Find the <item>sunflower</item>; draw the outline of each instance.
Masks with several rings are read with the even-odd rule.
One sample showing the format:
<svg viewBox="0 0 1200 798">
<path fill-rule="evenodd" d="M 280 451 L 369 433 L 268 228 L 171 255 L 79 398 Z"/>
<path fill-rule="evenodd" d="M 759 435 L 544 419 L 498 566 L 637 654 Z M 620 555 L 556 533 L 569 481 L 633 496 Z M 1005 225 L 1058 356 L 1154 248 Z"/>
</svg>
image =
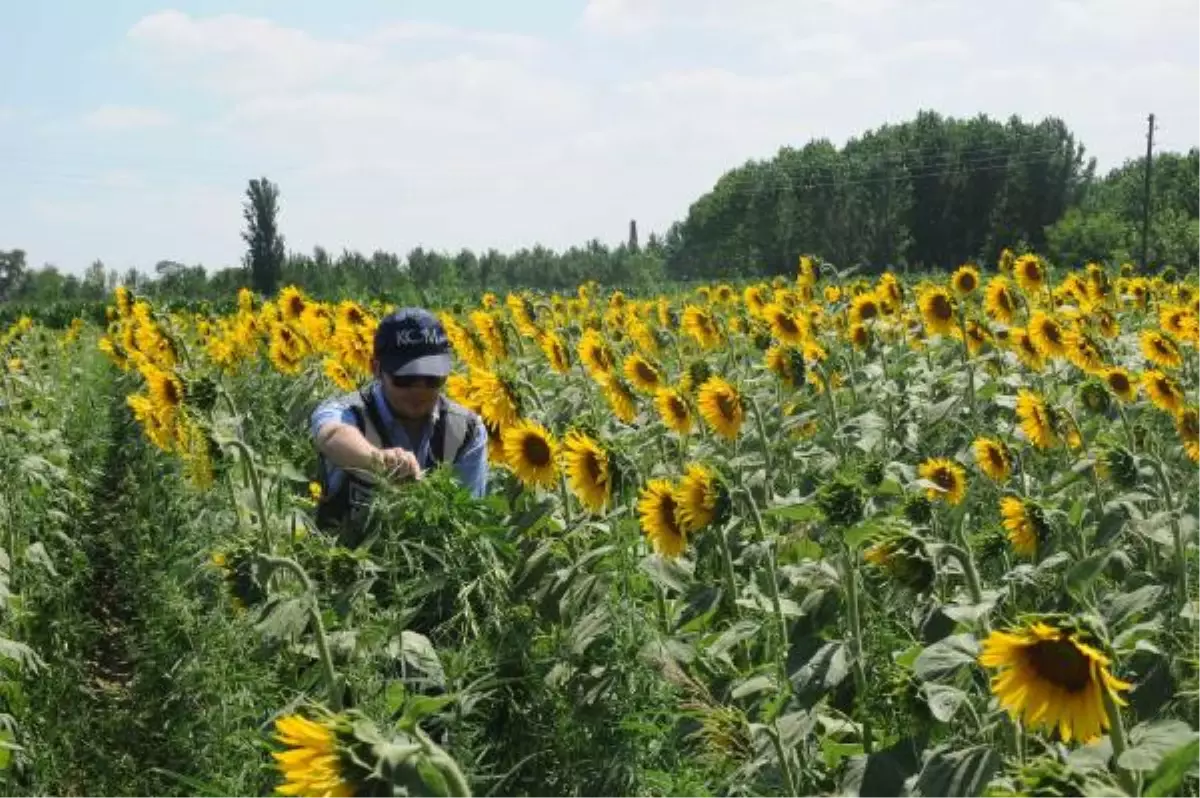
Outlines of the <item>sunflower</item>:
<svg viewBox="0 0 1200 798">
<path fill-rule="evenodd" d="M 184 403 L 184 389 L 181 381 L 173 373 L 159 368 L 149 363 L 144 363 L 140 368 L 141 373 L 146 382 L 150 399 L 158 410 L 168 417 L 172 416 Z"/>
<path fill-rule="evenodd" d="M 277 303 L 281 317 L 285 322 L 298 322 L 308 305 L 308 301 L 301 290 L 294 286 L 287 286 L 280 293 Z"/>
<path fill-rule="evenodd" d="M 1043 288 L 1046 277 L 1045 270 L 1037 255 L 1027 254 L 1017 259 L 1013 266 L 1013 272 L 1018 284 L 1022 290 L 1028 294 L 1035 294 Z"/>
<path fill-rule="evenodd" d="M 1140 339 L 1141 351 L 1146 360 L 1155 365 L 1168 368 L 1178 368 L 1182 362 L 1178 346 L 1172 338 L 1155 330 L 1147 329 L 1141 332 Z"/>
<path fill-rule="evenodd" d="M 973 449 L 977 463 L 982 471 L 995 482 L 1003 482 L 1008 478 L 1011 472 L 1011 457 L 1005 444 L 995 439 L 981 437 L 974 442 Z"/>
<path fill-rule="evenodd" d="M 736 438 L 744 420 L 744 410 L 741 397 L 736 388 L 720 377 L 712 376 L 699 388 L 698 398 L 699 413 L 714 431 L 729 441 Z"/>
<path fill-rule="evenodd" d="M 506 427 L 514 424 L 520 419 L 521 403 L 518 395 L 509 381 L 489 371 L 481 369 L 472 369 L 470 375 L 470 389 L 479 408 L 479 412 L 484 421 L 496 427 Z"/>
<path fill-rule="evenodd" d="M 849 317 L 852 324 L 862 324 L 879 316 L 880 312 L 879 301 L 873 292 L 861 294 L 853 298 L 849 313 Z"/>
<path fill-rule="evenodd" d="M 802 381 L 805 371 L 805 362 L 803 352 L 795 347 L 779 345 L 775 345 L 768 349 L 765 358 L 768 369 L 777 375 L 786 386 L 795 387 Z"/>
<path fill-rule="evenodd" d="M 761 284 L 747 286 L 743 293 L 743 300 L 746 308 L 752 316 L 757 316 L 761 315 L 766 305 L 765 293 L 766 287 Z"/>
<path fill-rule="evenodd" d="M 702 349 L 712 349 L 719 345 L 720 337 L 715 318 L 711 313 L 695 305 L 688 305 L 685 309 L 682 322 L 684 331 L 696 341 Z"/>
<path fill-rule="evenodd" d="M 539 337 L 539 345 L 549 364 L 554 371 L 560 374 L 567 374 L 570 369 L 570 362 L 567 348 L 560 337 L 554 332 L 546 332 Z"/>
<path fill-rule="evenodd" d="M 870 346 L 872 338 L 871 333 L 867 326 L 860 324 L 852 324 L 848 333 L 848 337 L 853 346 L 859 350 L 864 350 Z"/>
<path fill-rule="evenodd" d="M 1016 308 L 1016 301 L 1009 280 L 1003 276 L 996 276 L 990 280 L 985 291 L 984 303 L 985 311 L 992 320 L 1004 324 L 1012 324 Z"/>
<path fill-rule="evenodd" d="M 655 397 L 655 406 L 663 422 L 668 428 L 681 435 L 689 434 L 693 425 L 693 420 L 690 408 L 683 394 L 679 389 L 671 387 L 664 387 L 659 389 Z"/>
<path fill-rule="evenodd" d="M 686 546 L 686 533 L 679 521 L 679 503 L 674 485 L 666 479 L 653 479 L 645 486 L 640 495 L 637 507 L 642 528 L 649 538 L 654 549 L 659 555 L 675 559 L 682 554 Z"/>
<path fill-rule="evenodd" d="M 1049 448 L 1057 442 L 1057 436 L 1054 428 L 1052 416 L 1043 399 L 1035 393 L 1026 389 L 1020 389 L 1018 396 L 1016 413 L 1025 434 L 1033 444 L 1039 448 Z"/>
<path fill-rule="evenodd" d="M 965 471 L 957 462 L 944 458 L 932 458 L 927 460 L 920 466 L 919 473 L 921 477 L 935 483 L 941 490 L 929 488 L 926 493 L 928 499 L 932 501 L 939 499 L 943 499 L 953 506 L 960 503 L 966 492 L 967 483 Z"/>
<path fill-rule="evenodd" d="M 823 289 L 823 295 L 826 303 L 831 305 L 837 302 L 841 298 L 842 294 L 840 287 L 829 285 Z"/>
<path fill-rule="evenodd" d="M 954 273 L 951 279 L 951 285 L 957 294 L 964 297 L 969 295 L 975 291 L 980 282 L 980 275 L 978 269 L 972 264 L 968 263 L 959 267 Z"/>
<path fill-rule="evenodd" d="M 612 478 L 607 452 L 595 440 L 576 430 L 571 430 L 563 441 L 562 456 L 568 483 L 572 491 L 584 506 L 597 513 L 602 512 L 610 500 L 612 487 Z"/>
<path fill-rule="evenodd" d="M 625 375 L 635 388 L 649 395 L 654 395 L 663 383 L 663 377 L 658 368 L 641 355 L 635 352 L 627 357 L 622 368 Z"/>
<path fill-rule="evenodd" d="M 285 782 L 276 789 L 280 796 L 351 796 L 358 794 L 355 785 L 347 778 L 338 747 L 336 730 L 331 722 L 320 723 L 309 720 L 298 714 L 293 714 L 278 719 L 275 724 L 276 739 L 288 748 L 272 754 Z"/>
<path fill-rule="evenodd" d="M 594 378 L 601 374 L 607 374 L 612 371 L 614 363 L 614 357 L 611 349 L 604 340 L 600 332 L 594 329 L 588 329 L 583 334 L 578 345 L 578 352 L 580 360 L 590 375 Z"/>
<path fill-rule="evenodd" d="M 1046 537 L 1047 531 L 1046 524 L 1039 507 L 1014 496 L 1006 496 L 1001 499 L 1000 510 L 1009 541 L 1015 552 L 1023 556 L 1033 558 L 1036 554 L 1038 545 Z"/>
<path fill-rule="evenodd" d="M 1178 413 L 1182 406 L 1184 394 L 1177 382 L 1159 370 L 1151 370 L 1143 373 L 1142 378 L 1142 384 L 1154 405 L 1163 410 L 1172 414 Z"/>
<path fill-rule="evenodd" d="M 1044 358 L 1025 328 L 1011 328 L 1010 335 L 1013 350 L 1024 365 L 1033 372 L 1041 372 L 1045 367 Z"/>
<path fill-rule="evenodd" d="M 1176 414 L 1175 420 L 1178 434 L 1189 458 L 1195 462 L 1200 462 L 1200 420 L 1196 407 L 1186 407 Z"/>
<path fill-rule="evenodd" d="M 773 303 L 764 308 L 763 317 L 769 323 L 773 336 L 785 344 L 800 345 L 807 337 L 808 333 L 806 320 L 802 316 L 793 313 L 779 304 Z"/>
<path fill-rule="evenodd" d="M 955 315 L 955 305 L 948 291 L 940 286 L 929 289 L 922 293 L 919 299 L 919 306 L 926 330 L 928 335 L 942 335 L 950 333 L 954 329 Z"/>
<path fill-rule="evenodd" d="M 1067 357 L 1071 363 L 1084 372 L 1094 376 L 1103 373 L 1105 369 L 1102 351 L 1096 342 L 1086 333 L 1078 328 L 1066 333 L 1066 341 Z"/>
<path fill-rule="evenodd" d="M 1177 337 L 1181 337 L 1185 335 L 1187 323 L 1187 318 L 1190 312 L 1187 308 L 1181 305 L 1169 304 L 1162 304 L 1159 309 L 1159 324 L 1163 331 Z"/>
<path fill-rule="evenodd" d="M 335 357 L 326 357 L 323 363 L 323 369 L 326 376 L 338 387 L 344 391 L 353 391 L 356 387 L 355 381 L 350 375 L 340 361 Z"/>
<path fill-rule="evenodd" d="M 1086 641 L 1081 632 L 1036 621 L 1014 631 L 993 631 L 983 643 L 978 662 L 985 667 L 998 670 L 991 683 L 993 693 L 1014 719 L 1022 718 L 1027 727 L 1040 727 L 1052 732 L 1056 727 L 1064 743 L 1074 740 L 1086 743 L 1099 737 L 1109 726 L 1102 690 L 1107 691 L 1116 704 L 1123 706 L 1126 702 L 1117 695 L 1117 691 L 1128 690 L 1131 685 L 1112 676 L 1108 668 L 1110 660 Z"/>
<path fill-rule="evenodd" d="M 307 353 L 307 348 L 302 339 L 288 326 L 281 324 L 274 324 L 272 328 L 268 352 L 271 362 L 279 372 L 291 376 L 297 376 L 301 371 L 303 360 Z"/>
<path fill-rule="evenodd" d="M 679 526 L 687 533 L 692 533 L 708 525 L 716 518 L 721 495 L 720 484 L 712 470 L 704 465 L 694 463 L 688 466 L 676 493 L 678 504 L 677 510 Z"/>
<path fill-rule="evenodd" d="M 1054 317 L 1038 310 L 1030 319 L 1028 327 L 1028 333 L 1034 344 L 1043 356 L 1049 358 L 1062 358 L 1066 356 L 1067 350 L 1067 344 L 1066 335 L 1058 321 Z"/>
<path fill-rule="evenodd" d="M 636 398 L 629 384 L 618 375 L 614 374 L 598 375 L 597 380 L 614 414 L 618 419 L 627 424 L 632 424 L 637 415 Z"/>
<path fill-rule="evenodd" d="M 506 429 L 503 434 L 504 453 L 508 464 L 524 485 L 531 486 L 552 487 L 558 476 L 556 458 L 557 444 L 552 435 L 540 424 L 534 420 L 524 419 Z"/>
<path fill-rule="evenodd" d="M 1124 402 L 1128 403 L 1135 400 L 1138 392 L 1137 385 L 1130 375 L 1125 369 L 1118 367 L 1107 368 L 1103 373 L 1103 380 L 1111 392 Z"/>
</svg>

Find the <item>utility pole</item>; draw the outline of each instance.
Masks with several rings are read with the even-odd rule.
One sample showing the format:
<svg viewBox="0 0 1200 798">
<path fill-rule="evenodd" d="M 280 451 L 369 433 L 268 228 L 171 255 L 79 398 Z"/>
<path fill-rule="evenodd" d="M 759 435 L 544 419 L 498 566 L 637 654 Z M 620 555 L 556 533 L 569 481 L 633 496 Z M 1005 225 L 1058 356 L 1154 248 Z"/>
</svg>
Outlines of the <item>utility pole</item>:
<svg viewBox="0 0 1200 798">
<path fill-rule="evenodd" d="M 1148 263 L 1148 231 L 1150 218 L 1152 154 L 1155 116 L 1152 112 L 1148 118 L 1148 125 L 1145 170 L 1141 243 L 1141 270 L 1145 273 Z"/>
</svg>

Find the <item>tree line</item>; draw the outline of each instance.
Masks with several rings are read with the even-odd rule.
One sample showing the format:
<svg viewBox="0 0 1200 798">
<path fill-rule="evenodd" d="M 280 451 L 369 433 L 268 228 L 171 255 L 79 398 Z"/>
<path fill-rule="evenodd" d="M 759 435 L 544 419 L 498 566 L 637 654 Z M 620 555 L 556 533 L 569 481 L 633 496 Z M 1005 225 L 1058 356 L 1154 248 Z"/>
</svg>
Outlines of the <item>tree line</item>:
<svg viewBox="0 0 1200 798">
<path fill-rule="evenodd" d="M 785 145 L 771 159 L 750 161 L 727 172 L 666 231 L 640 239 L 635 221 L 616 246 L 594 240 L 559 251 L 539 245 L 511 252 L 433 251 L 418 247 L 403 256 L 389 252 L 287 252 L 279 214 L 279 187 L 265 178 L 250 180 L 243 205 L 245 253 L 243 263 L 210 271 L 203 266 L 162 259 L 148 272 L 129 270 L 120 275 L 97 260 L 80 276 L 61 273 L 53 264 L 30 269 L 21 250 L 0 251 L 0 300 L 25 303 L 100 300 L 119 283 L 160 299 L 226 300 L 244 285 L 270 295 L 282 284 L 297 284 L 313 295 L 331 299 L 379 292 L 396 301 L 418 301 L 527 287 L 568 291 L 587 279 L 634 292 L 655 290 L 665 282 L 748 278 L 792 273 L 799 253 L 814 253 L 841 266 L 856 265 L 866 271 L 951 269 L 966 261 L 994 263 L 1003 249 L 1036 251 L 1069 268 L 1091 261 L 1137 262 L 1140 252 L 1145 157 L 1131 160 L 1103 176 L 1064 121 L 1052 117 L 1030 124 L 1015 116 L 1003 122 L 982 115 L 962 120 L 922 111 L 914 120 L 869 131 L 838 148 L 825 138 L 797 148 Z M 1197 198 L 1200 193 L 1200 150 L 1153 155 L 1147 265 L 1196 268 L 1200 238 Z"/>
</svg>

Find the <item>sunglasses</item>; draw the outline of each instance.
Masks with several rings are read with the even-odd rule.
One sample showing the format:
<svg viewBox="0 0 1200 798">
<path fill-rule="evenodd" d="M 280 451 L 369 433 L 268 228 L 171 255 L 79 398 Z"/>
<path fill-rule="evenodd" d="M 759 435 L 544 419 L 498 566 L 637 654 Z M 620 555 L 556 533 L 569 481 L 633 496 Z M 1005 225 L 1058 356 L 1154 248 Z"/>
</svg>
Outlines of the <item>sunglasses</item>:
<svg viewBox="0 0 1200 798">
<path fill-rule="evenodd" d="M 445 378 L 439 377 L 412 375 L 397 376 L 389 375 L 388 378 L 393 387 L 399 389 L 407 389 L 419 387 L 430 389 L 439 389 L 443 387 L 446 382 Z"/>
</svg>

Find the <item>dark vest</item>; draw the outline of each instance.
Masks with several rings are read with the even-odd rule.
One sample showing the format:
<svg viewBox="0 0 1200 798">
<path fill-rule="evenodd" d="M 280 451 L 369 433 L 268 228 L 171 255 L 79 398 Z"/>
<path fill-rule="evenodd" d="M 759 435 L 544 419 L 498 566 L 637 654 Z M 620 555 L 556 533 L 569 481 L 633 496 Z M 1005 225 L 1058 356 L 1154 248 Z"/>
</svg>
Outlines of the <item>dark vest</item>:
<svg viewBox="0 0 1200 798">
<path fill-rule="evenodd" d="M 373 475 L 342 468 L 343 479 L 335 492 L 328 492 L 328 477 L 332 467 L 323 455 L 318 454 L 318 481 L 322 488 L 322 496 L 317 508 L 316 520 L 319 528 L 339 535 L 347 545 L 356 545 L 362 540 L 373 491 Z M 420 467 L 427 470 L 445 462 L 456 463 L 478 433 L 479 417 L 460 405 L 442 396 L 438 399 L 428 455 Z M 388 428 L 375 403 L 371 384 L 359 391 L 348 393 L 341 397 L 353 414 L 355 425 L 371 444 L 379 448 L 394 447 Z"/>
</svg>

